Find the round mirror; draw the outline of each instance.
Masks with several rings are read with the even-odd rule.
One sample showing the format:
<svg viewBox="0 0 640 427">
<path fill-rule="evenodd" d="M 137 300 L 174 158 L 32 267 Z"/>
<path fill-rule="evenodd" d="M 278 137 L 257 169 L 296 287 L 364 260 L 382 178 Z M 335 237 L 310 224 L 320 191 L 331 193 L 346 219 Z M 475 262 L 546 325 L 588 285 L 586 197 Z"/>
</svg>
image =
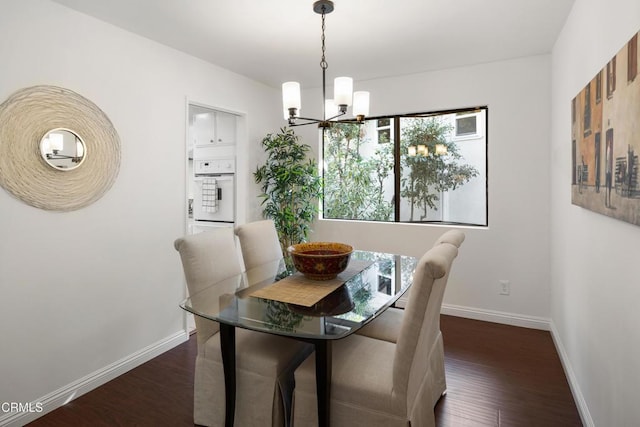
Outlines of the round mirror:
<svg viewBox="0 0 640 427">
<path fill-rule="evenodd" d="M 40 141 L 40 152 L 42 157 L 48 165 L 58 170 L 67 171 L 75 169 L 80 166 L 86 157 L 86 145 L 80 136 L 71 130 L 63 128 L 58 128 L 48 131 Z"/>
</svg>

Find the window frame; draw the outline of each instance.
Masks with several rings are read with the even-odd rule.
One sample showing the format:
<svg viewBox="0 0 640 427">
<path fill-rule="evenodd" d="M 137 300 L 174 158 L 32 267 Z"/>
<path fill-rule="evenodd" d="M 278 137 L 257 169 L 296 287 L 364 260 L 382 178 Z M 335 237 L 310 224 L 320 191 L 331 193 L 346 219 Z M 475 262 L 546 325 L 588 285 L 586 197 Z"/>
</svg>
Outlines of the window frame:
<svg viewBox="0 0 640 427">
<path fill-rule="evenodd" d="M 476 111 L 468 114 L 460 114 L 456 116 L 455 121 L 455 130 L 452 138 L 454 141 L 472 139 L 478 138 L 480 136 L 480 132 L 481 126 L 478 125 L 478 120 L 480 113 Z M 458 134 L 458 120 L 463 119 L 469 118 L 474 116 L 476 124 L 475 125 L 476 129 L 474 133 L 470 133 Z"/>
<path fill-rule="evenodd" d="M 393 218 L 389 220 L 377 220 L 353 218 L 331 218 L 325 216 L 325 205 L 324 188 L 321 200 L 320 219 L 325 220 L 341 220 L 424 225 L 454 225 L 470 227 L 489 228 L 489 197 L 488 192 L 489 188 L 489 109 L 487 105 L 416 113 L 404 113 L 380 116 L 366 117 L 366 121 L 376 121 L 376 133 L 387 126 L 377 127 L 379 119 L 391 119 L 391 137 L 389 143 L 393 144 L 393 153 L 394 157 L 393 166 L 394 191 L 393 200 Z M 437 220 L 424 220 L 418 221 L 400 220 L 400 188 L 402 175 L 396 172 L 401 170 L 401 133 L 400 124 L 401 118 L 426 118 L 463 113 L 460 117 L 476 116 L 476 134 L 456 135 L 458 116 L 454 121 L 454 129 L 451 136 L 451 142 L 463 141 L 478 138 L 484 134 L 484 193 L 485 223 L 474 223 Z M 320 129 L 321 173 L 324 178 L 326 173 L 325 146 L 325 128 Z M 335 121 L 339 123 L 355 123 L 347 119 Z M 484 110 L 484 123 L 482 123 L 481 114 Z"/>
</svg>

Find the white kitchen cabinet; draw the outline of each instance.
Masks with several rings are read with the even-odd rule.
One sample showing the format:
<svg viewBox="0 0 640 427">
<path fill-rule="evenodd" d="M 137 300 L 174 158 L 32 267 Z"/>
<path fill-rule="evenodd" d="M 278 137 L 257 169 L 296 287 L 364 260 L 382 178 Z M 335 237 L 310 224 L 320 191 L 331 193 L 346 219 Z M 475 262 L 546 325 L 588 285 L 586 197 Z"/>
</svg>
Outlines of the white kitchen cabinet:
<svg viewBox="0 0 640 427">
<path fill-rule="evenodd" d="M 216 121 L 215 112 L 200 112 L 193 115 L 192 128 L 193 142 L 195 146 L 209 146 L 216 143 L 216 127 L 215 125 Z"/>
<path fill-rule="evenodd" d="M 191 111 L 190 113 L 191 119 L 190 124 L 193 143 L 195 147 L 211 147 L 223 145 L 234 145 L 236 142 L 236 115 L 220 111 L 211 110 L 196 106 L 190 106 Z"/>
<path fill-rule="evenodd" d="M 229 113 L 217 111 L 215 114 L 216 116 L 215 120 L 216 136 L 216 140 L 217 144 L 232 145 L 236 143 L 236 121 L 237 117 L 234 115 Z"/>
</svg>

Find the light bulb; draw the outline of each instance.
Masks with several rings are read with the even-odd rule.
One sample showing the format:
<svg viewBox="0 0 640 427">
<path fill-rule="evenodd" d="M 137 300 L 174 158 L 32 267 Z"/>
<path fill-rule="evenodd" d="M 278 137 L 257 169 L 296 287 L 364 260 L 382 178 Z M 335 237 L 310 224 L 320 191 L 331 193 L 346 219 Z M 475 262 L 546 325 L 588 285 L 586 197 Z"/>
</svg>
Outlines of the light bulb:
<svg viewBox="0 0 640 427">
<path fill-rule="evenodd" d="M 356 91 L 353 95 L 353 115 L 357 117 L 361 117 L 363 118 L 369 115 L 369 104 L 370 96 L 369 92 L 365 91 Z"/>
<path fill-rule="evenodd" d="M 282 84 L 283 107 L 288 113 L 291 109 L 295 110 L 296 115 L 299 115 L 299 111 L 301 108 L 300 83 L 296 82 L 286 82 Z"/>
<path fill-rule="evenodd" d="M 334 97 L 335 103 L 339 106 L 349 106 L 352 104 L 353 88 L 353 79 L 349 77 L 337 77 L 334 82 Z"/>
</svg>

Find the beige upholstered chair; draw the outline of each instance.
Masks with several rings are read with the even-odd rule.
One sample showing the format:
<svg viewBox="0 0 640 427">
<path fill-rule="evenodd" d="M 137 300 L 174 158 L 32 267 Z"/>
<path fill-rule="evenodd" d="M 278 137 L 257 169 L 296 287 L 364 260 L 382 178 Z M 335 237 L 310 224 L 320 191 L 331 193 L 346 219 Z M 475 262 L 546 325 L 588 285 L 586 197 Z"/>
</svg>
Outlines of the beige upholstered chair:
<svg viewBox="0 0 640 427">
<path fill-rule="evenodd" d="M 247 223 L 236 227 L 235 232 L 238 238 L 249 283 L 254 284 L 273 277 L 277 274 L 283 255 L 274 222 L 271 220 L 263 220 Z"/>
<path fill-rule="evenodd" d="M 455 229 L 451 229 L 444 233 L 438 238 L 434 244 L 435 246 L 441 243 L 449 243 L 459 248 L 465 239 L 465 235 L 462 231 Z"/>
<path fill-rule="evenodd" d="M 358 334 L 395 343 L 397 339 L 405 310 L 391 307 L 380 316 L 359 330 Z M 434 244 L 434 247 L 442 243 L 449 243 L 459 248 L 465 239 L 465 234 L 461 231 L 453 229 L 446 232 L 439 237 Z"/>
<path fill-rule="evenodd" d="M 236 402 L 235 425 L 252 427 L 273 426 L 283 426 L 290 410 L 291 395 L 293 387 L 293 370 L 313 351 L 310 345 L 285 338 L 236 328 Z M 186 236 L 175 241 L 174 246 L 180 254 L 189 292 L 192 295 L 220 280 L 235 276 L 241 269 L 232 228 L 219 228 L 212 231 Z M 196 359 L 194 386 L 194 424 L 207 426 L 223 426 L 225 417 L 225 392 L 218 323 L 196 316 L 198 352 Z"/>
<path fill-rule="evenodd" d="M 448 243 L 442 243 L 432 248 L 419 260 L 397 343 L 375 339 L 355 334 L 341 340 L 334 341 L 332 349 L 331 425 L 335 427 L 367 427 L 371 426 L 400 427 L 430 427 L 435 425 L 433 408 L 445 389 L 443 342 L 439 325 L 440 307 L 452 263 L 458 252 L 458 247 Z M 317 425 L 317 404 L 315 382 L 315 355 L 302 363 L 295 373 L 296 388 L 294 394 L 294 426 L 301 427 Z"/>
<path fill-rule="evenodd" d="M 238 237 L 246 269 L 249 270 L 263 264 L 282 259 L 283 255 L 275 225 L 272 220 L 261 220 L 240 225 L 236 227 L 235 232 Z"/>
</svg>

